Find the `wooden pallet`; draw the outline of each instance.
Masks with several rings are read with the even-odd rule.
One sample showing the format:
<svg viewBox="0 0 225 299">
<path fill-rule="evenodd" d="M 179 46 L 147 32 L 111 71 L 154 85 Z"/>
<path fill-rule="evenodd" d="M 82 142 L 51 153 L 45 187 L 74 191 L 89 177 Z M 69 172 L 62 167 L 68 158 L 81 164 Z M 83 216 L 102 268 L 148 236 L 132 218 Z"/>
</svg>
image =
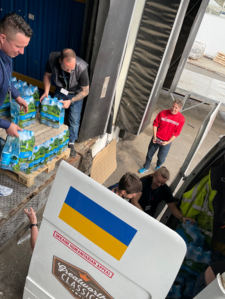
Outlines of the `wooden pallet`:
<svg viewBox="0 0 225 299">
<path fill-rule="evenodd" d="M 216 56 L 213 60 L 214 61 L 224 66 L 225 66 L 225 54 L 221 52 L 218 52 Z"/>
<path fill-rule="evenodd" d="M 70 155 L 70 150 L 68 147 L 65 151 L 56 157 L 51 161 L 50 161 L 45 165 L 41 168 L 40 167 L 37 171 L 33 171 L 31 174 L 27 174 L 21 171 L 17 172 L 10 171 L 8 170 L 0 169 L 0 172 L 6 175 L 16 181 L 22 184 L 27 187 L 31 187 L 34 183 L 34 179 L 41 173 L 44 172 L 48 173 L 55 169 L 55 163 L 61 159 L 68 159 Z"/>
</svg>

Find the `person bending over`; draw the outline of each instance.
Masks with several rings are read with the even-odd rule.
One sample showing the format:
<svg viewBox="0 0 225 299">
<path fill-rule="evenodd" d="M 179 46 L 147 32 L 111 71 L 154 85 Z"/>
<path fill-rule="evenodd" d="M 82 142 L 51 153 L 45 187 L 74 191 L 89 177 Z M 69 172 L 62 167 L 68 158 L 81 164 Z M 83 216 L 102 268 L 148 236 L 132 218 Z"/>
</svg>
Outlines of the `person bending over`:
<svg viewBox="0 0 225 299">
<path fill-rule="evenodd" d="M 174 216 L 178 219 L 184 223 L 188 220 L 193 224 L 195 220 L 183 216 L 176 206 L 171 190 L 166 183 L 170 176 L 170 174 L 167 168 L 163 166 L 155 171 L 154 173 L 144 177 L 141 180 L 143 187 L 142 192 L 133 197 L 130 202 L 135 206 L 149 215 L 153 217 L 159 203 L 164 200 L 167 204 L 169 209 Z"/>
<path fill-rule="evenodd" d="M 119 182 L 109 187 L 108 188 L 108 189 L 113 191 L 114 193 L 123 198 L 126 199 L 130 200 L 131 199 L 134 197 L 136 197 L 141 194 L 142 188 L 142 183 L 138 176 L 135 174 L 128 172 L 124 175 L 123 175 Z"/>
</svg>

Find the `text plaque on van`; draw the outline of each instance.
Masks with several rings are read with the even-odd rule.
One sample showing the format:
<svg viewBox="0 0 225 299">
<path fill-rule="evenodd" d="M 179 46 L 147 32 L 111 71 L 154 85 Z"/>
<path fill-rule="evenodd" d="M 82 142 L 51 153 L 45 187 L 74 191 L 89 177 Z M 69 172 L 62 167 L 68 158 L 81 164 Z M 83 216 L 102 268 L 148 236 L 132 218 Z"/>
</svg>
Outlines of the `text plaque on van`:
<svg viewBox="0 0 225 299">
<path fill-rule="evenodd" d="M 109 76 L 105 78 L 102 90 L 100 98 L 104 98 L 105 97 L 108 86 L 109 80 L 110 80 L 110 76 Z"/>
</svg>

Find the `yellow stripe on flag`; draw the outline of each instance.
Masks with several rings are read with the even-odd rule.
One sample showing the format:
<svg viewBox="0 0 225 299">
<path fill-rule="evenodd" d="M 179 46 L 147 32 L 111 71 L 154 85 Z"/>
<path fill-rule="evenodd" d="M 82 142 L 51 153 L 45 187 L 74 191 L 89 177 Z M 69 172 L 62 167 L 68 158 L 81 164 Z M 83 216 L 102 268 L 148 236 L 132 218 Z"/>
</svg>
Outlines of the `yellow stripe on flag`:
<svg viewBox="0 0 225 299">
<path fill-rule="evenodd" d="M 128 247 L 108 233 L 88 219 L 75 210 L 65 203 L 64 203 L 60 213 L 59 218 L 76 230 L 81 234 L 94 243 L 109 254 L 118 260 L 120 260 L 127 248 Z"/>
</svg>

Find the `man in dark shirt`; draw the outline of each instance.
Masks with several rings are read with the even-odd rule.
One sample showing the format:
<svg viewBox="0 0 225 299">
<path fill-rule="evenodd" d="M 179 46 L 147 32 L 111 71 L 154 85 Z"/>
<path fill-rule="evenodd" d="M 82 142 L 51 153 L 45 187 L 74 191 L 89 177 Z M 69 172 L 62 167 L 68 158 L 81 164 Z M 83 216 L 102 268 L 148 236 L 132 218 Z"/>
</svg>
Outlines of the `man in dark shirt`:
<svg viewBox="0 0 225 299">
<path fill-rule="evenodd" d="M 121 178 L 119 182 L 107 188 L 119 196 L 125 199 L 129 200 L 134 197 L 142 191 L 142 183 L 138 176 L 132 173 L 129 172 L 124 175 Z"/>
<path fill-rule="evenodd" d="M 131 203 L 141 210 L 148 214 L 148 215 L 153 216 L 159 203 L 164 200 L 167 204 L 169 209 L 173 215 L 184 223 L 188 220 L 192 223 L 196 222 L 193 219 L 185 217 L 182 214 L 177 208 L 175 204 L 173 196 L 171 190 L 166 183 L 169 178 L 170 174 L 166 167 L 162 167 L 157 169 L 154 173 L 148 176 L 141 178 L 143 188 L 141 193 L 131 199 Z"/>
<path fill-rule="evenodd" d="M 76 152 L 74 148 L 74 144 L 78 137 L 78 133 L 79 129 L 81 112 L 83 103 L 83 99 L 88 95 L 89 91 L 89 79 L 87 69 L 88 64 L 83 60 L 76 56 L 75 52 L 71 49 L 65 49 L 61 52 L 54 52 L 50 53 L 48 61 L 45 68 L 45 73 L 43 79 L 45 91 L 40 100 L 41 101 L 46 97 L 48 97 L 51 84 L 51 76 L 53 76 L 53 79 L 57 87 L 54 96 L 64 104 L 63 108 L 69 109 L 69 144 L 68 146 L 71 150 L 71 156 L 76 156 Z"/>
<path fill-rule="evenodd" d="M 10 99 L 11 95 L 24 111 L 26 113 L 28 110 L 28 106 L 25 100 L 21 98 L 19 93 L 11 82 L 12 70 L 12 58 L 24 53 L 24 48 L 28 45 L 33 32 L 29 25 L 26 23 L 22 17 L 14 13 L 12 13 L 2 18 L 0 22 L 0 109 L 4 102 L 8 92 L 10 93 Z M 5 129 L 7 134 L 13 137 L 19 137 L 18 130 L 23 131 L 19 126 L 4 119 L 0 119 L 0 128 Z M 10 188 L 5 187 L 0 185 L 0 196 L 7 196 L 11 194 L 13 190 Z"/>
</svg>

